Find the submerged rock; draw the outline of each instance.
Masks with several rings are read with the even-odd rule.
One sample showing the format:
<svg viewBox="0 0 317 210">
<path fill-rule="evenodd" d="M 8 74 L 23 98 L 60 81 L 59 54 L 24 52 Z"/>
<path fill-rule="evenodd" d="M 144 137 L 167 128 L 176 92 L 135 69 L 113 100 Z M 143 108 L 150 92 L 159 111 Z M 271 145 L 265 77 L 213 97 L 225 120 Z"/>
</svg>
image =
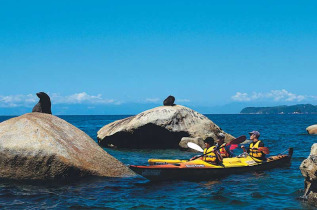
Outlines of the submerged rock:
<svg viewBox="0 0 317 210">
<path fill-rule="evenodd" d="M 317 123 L 316 125 L 312 125 L 306 128 L 306 130 L 308 133 L 309 134 L 317 134 Z"/>
<path fill-rule="evenodd" d="M 0 123 L 0 178 L 21 179 L 43 180 L 52 179 L 74 179 L 85 176 L 90 175 L 113 177 L 121 177 L 134 174 L 126 166 L 99 147 L 98 144 L 82 131 L 58 117 L 48 114 L 34 112 L 10 119 Z"/>
<path fill-rule="evenodd" d="M 303 198 L 307 199 L 308 203 L 316 207 L 317 207 L 317 143 L 316 143 L 311 147 L 311 151 L 310 154 L 307 159 L 306 159 L 301 163 L 300 168 L 302 174 L 305 178 L 305 189 Z"/>
<path fill-rule="evenodd" d="M 173 106 L 162 106 L 146 111 L 134 116 L 113 122 L 101 128 L 97 134 L 98 141 L 102 146 L 124 148 L 179 148 L 180 140 L 184 137 L 199 138 L 204 139 L 209 136 L 213 136 L 216 140 L 218 138 L 215 136 L 221 132 L 224 133 L 221 128 L 215 124 L 205 116 L 189 108 L 179 105 Z M 226 141 L 229 141 L 233 139 L 232 135 L 226 134 Z"/>
</svg>

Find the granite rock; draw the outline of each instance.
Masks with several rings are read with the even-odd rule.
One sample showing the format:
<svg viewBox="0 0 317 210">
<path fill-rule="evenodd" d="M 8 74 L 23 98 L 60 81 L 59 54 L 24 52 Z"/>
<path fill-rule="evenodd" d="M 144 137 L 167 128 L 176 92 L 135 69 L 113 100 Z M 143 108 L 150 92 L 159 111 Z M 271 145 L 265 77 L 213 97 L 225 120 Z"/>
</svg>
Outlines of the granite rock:
<svg viewBox="0 0 317 210">
<path fill-rule="evenodd" d="M 61 119 L 55 116 L 48 114 L 34 112 L 10 119 L 0 123 L 0 178 L 19 179 L 44 180 L 75 179 L 80 177 L 92 175 L 96 176 L 117 177 L 129 176 L 134 174 L 130 169 L 102 149 L 97 143 L 81 130 Z"/>
</svg>

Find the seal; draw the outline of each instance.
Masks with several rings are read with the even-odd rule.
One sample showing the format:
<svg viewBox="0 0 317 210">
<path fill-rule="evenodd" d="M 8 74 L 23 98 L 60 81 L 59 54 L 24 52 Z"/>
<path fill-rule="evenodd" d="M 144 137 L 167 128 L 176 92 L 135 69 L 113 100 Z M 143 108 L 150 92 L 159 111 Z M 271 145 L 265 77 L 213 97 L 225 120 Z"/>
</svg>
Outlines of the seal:
<svg viewBox="0 0 317 210">
<path fill-rule="evenodd" d="M 43 92 L 38 92 L 40 93 L 36 93 L 36 94 L 40 99 L 38 103 L 33 107 L 32 112 L 39 112 L 43 113 L 52 114 L 51 109 L 51 103 L 50 98 L 47 94 Z"/>
<path fill-rule="evenodd" d="M 163 105 L 166 106 L 172 106 L 176 104 L 174 104 L 175 100 L 175 97 L 170 95 L 171 96 L 169 96 L 163 101 Z"/>
</svg>

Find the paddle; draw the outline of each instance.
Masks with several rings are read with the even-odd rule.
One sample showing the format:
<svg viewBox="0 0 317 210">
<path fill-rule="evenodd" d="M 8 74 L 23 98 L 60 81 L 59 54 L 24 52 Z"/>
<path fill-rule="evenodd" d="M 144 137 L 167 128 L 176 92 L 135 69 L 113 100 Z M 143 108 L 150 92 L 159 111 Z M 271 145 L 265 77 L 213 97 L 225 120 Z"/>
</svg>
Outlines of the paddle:
<svg viewBox="0 0 317 210">
<path fill-rule="evenodd" d="M 188 147 L 197 151 L 202 152 L 204 151 L 200 146 L 192 142 L 188 142 L 187 145 Z M 214 152 L 212 151 L 210 152 L 209 152 L 205 154 L 199 155 L 192 158 L 191 160 L 195 160 L 196 159 L 204 156 L 208 154 Z"/>
<path fill-rule="evenodd" d="M 221 155 L 218 151 L 214 150 L 215 151 L 211 151 L 205 154 L 199 155 L 192 158 L 189 160 L 194 160 L 204 156 L 210 153 L 213 153 L 214 152 L 218 159 L 220 163 L 219 164 L 224 167 L 225 167 L 222 163 L 222 161 L 223 157 L 222 159 Z M 190 142 L 188 142 L 187 145 L 188 147 L 197 151 L 202 152 L 204 151 L 200 146 L 194 143 Z"/>
<path fill-rule="evenodd" d="M 228 147 L 229 145 L 234 146 L 232 145 L 237 145 L 245 141 L 246 140 L 246 136 L 244 135 L 241 136 L 232 140 L 228 143 L 227 142 Z M 192 142 L 188 142 L 187 145 L 188 147 L 197 151 L 202 152 L 204 151 L 200 146 Z M 232 150 L 234 149 L 229 149 Z"/>
<path fill-rule="evenodd" d="M 188 147 L 197 151 L 202 152 L 204 151 L 200 146 L 192 142 L 188 142 L 187 145 Z"/>
<path fill-rule="evenodd" d="M 236 144 L 240 144 L 246 140 L 246 136 L 244 135 L 241 136 L 236 138 L 232 140 L 228 143 L 227 144 L 227 145 Z"/>
<path fill-rule="evenodd" d="M 265 154 L 269 154 L 270 152 L 268 148 L 266 147 L 259 147 L 258 150 L 259 151 L 263 152 Z"/>
<path fill-rule="evenodd" d="M 229 150 L 233 150 L 237 148 L 239 144 L 245 141 L 246 140 L 246 136 L 244 135 L 243 135 L 239 137 L 230 141 L 230 142 L 226 144 L 226 146 L 230 146 L 229 149 Z"/>
<path fill-rule="evenodd" d="M 265 154 L 269 154 L 270 152 L 268 148 L 266 147 L 261 147 L 257 148 L 253 148 L 256 149 L 259 151 L 260 151 Z M 244 152 L 247 152 L 245 148 L 244 147 L 242 148 Z"/>
</svg>

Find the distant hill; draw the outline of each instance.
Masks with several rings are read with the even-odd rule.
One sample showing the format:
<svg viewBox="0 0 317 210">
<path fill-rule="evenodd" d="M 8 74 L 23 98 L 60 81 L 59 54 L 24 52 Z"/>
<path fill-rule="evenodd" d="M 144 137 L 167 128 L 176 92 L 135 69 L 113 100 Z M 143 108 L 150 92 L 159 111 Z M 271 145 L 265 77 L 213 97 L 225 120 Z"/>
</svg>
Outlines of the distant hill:
<svg viewBox="0 0 317 210">
<path fill-rule="evenodd" d="M 309 104 L 300 104 L 296 105 L 289 106 L 283 105 L 284 106 L 265 107 L 247 107 L 241 110 L 240 114 L 317 114 L 317 106 L 316 106 Z"/>
</svg>

